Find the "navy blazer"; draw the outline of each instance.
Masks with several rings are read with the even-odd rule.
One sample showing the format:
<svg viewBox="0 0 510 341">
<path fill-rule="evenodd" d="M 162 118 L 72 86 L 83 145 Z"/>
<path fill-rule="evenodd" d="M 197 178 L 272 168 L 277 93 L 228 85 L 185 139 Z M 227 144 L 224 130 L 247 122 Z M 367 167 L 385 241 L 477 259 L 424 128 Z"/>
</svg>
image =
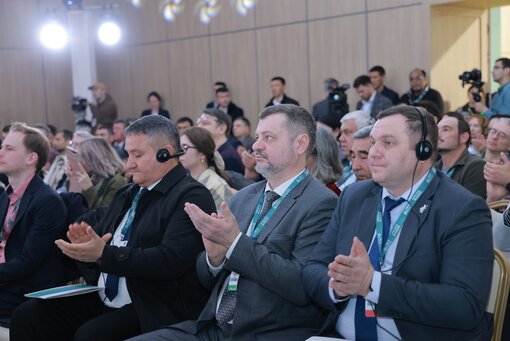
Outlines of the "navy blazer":
<svg viewBox="0 0 510 341">
<path fill-rule="evenodd" d="M 29 184 L 21 200 L 12 230 L 7 241 L 5 251 L 6 263 L 0 264 L 0 284 L 4 284 L 0 289 L 1 304 L 12 305 L 12 309 L 26 300 L 24 294 L 30 292 L 44 289 L 64 284 L 65 280 L 65 274 L 62 254 L 53 242 L 57 239 L 63 238 L 67 229 L 66 221 L 67 217 L 67 209 L 58 194 L 42 181 L 40 177 L 35 175 Z M 3 227 L 9 203 L 9 199 L 5 191 L 0 197 L 0 221 Z"/>
<path fill-rule="evenodd" d="M 375 309 L 379 315 L 393 318 L 403 340 L 490 340 L 489 316 L 485 311 L 491 283 L 493 264 L 493 250 L 491 228 L 491 216 L 485 201 L 465 189 L 439 171 L 426 190 L 417 202 L 405 222 L 398 241 L 392 274 L 382 274 L 379 301 Z M 346 306 L 347 301 L 335 305 L 329 297 L 327 267 L 337 254 L 349 255 L 353 237 L 357 236 L 368 249 L 374 234 L 376 212 L 381 200 L 382 187 L 371 180 L 354 183 L 343 191 L 331 221 L 304 270 L 304 283 L 307 294 L 318 303 L 332 311 L 322 331 L 326 333 L 333 329 L 340 313 Z"/>
</svg>

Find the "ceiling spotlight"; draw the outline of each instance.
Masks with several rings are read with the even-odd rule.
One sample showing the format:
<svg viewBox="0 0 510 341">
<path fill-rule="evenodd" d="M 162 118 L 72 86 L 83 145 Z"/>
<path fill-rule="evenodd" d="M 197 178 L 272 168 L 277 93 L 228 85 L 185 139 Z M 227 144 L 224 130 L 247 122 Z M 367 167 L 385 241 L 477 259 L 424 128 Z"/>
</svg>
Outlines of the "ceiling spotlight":
<svg viewBox="0 0 510 341">
<path fill-rule="evenodd" d="M 163 18 L 167 21 L 172 22 L 175 20 L 176 16 L 182 12 L 184 8 L 183 1 L 181 0 L 165 0 L 160 3 L 160 11 L 162 12 Z"/>
<path fill-rule="evenodd" d="M 207 24 L 210 22 L 211 18 L 215 16 L 219 13 L 220 9 L 219 5 L 218 0 L 202 0 L 202 1 L 198 3 L 197 7 L 200 20 L 203 24 Z"/>
<path fill-rule="evenodd" d="M 142 0 L 131 0 L 132 5 L 135 7 L 141 7 L 142 5 Z"/>
<path fill-rule="evenodd" d="M 39 37 L 44 46 L 50 49 L 57 50 L 61 49 L 66 46 L 68 40 L 68 36 L 66 30 L 57 21 L 53 20 L 44 25 L 41 29 L 39 33 Z"/>
<path fill-rule="evenodd" d="M 254 8 L 256 3 L 256 0 L 232 0 L 232 4 L 240 15 L 246 15 L 250 9 Z"/>
<path fill-rule="evenodd" d="M 98 37 L 100 41 L 104 44 L 109 46 L 117 44 L 119 41 L 121 36 L 121 32 L 120 28 L 116 22 L 109 20 L 102 23 L 98 30 Z"/>
</svg>

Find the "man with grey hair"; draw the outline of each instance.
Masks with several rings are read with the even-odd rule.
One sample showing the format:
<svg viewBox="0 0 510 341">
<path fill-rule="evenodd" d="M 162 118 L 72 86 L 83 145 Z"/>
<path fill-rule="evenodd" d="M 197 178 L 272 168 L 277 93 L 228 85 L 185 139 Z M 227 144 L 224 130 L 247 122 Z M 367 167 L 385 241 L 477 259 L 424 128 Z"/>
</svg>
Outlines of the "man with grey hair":
<svg viewBox="0 0 510 341">
<path fill-rule="evenodd" d="M 127 168 L 133 176 L 133 183 L 120 189 L 101 220 L 93 227 L 84 222 L 72 224 L 67 234 L 69 242 L 60 239 L 55 242 L 65 255 L 80 262 L 82 274 L 86 283 L 103 287 L 104 291 L 48 301 L 40 300 L 28 301 L 13 314 L 11 328 L 11 337 L 17 340 L 54 339 L 73 340 L 117 340 L 129 338 L 158 328 L 163 325 L 196 318 L 207 300 L 208 292 L 199 284 L 195 269 L 195 262 L 198 255 L 204 248 L 201 236 L 184 210 L 185 203 L 193 203 L 209 214 L 215 211 L 215 204 L 209 191 L 188 175 L 175 157 L 182 154 L 177 130 L 171 121 L 159 115 L 141 117 L 126 129 L 126 150 L 128 154 Z"/>
<path fill-rule="evenodd" d="M 232 199 L 230 209 L 224 202 L 222 206 L 223 216 L 209 215 L 193 204 L 187 203 L 185 209 L 202 235 L 206 250 L 198 257 L 197 268 L 201 282 L 212 290 L 212 295 L 197 321 L 189 321 L 171 326 L 139 337 L 134 340 L 251 340 L 255 339 L 274 340 L 303 340 L 312 335 L 320 325 L 322 320 L 320 313 L 305 294 L 301 277 L 302 269 L 329 220 L 338 196 L 310 176 L 306 166 L 306 158 L 314 148 L 316 131 L 316 125 L 311 115 L 304 109 L 292 104 L 271 106 L 262 111 L 256 132 L 258 139 L 253 145 L 257 171 L 263 175 L 267 180 L 242 189 Z"/>
<path fill-rule="evenodd" d="M 347 186 L 355 182 L 356 181 L 356 177 L 352 170 L 351 155 L 350 153 L 353 141 L 353 136 L 355 132 L 364 127 L 372 124 L 373 120 L 369 113 L 362 111 L 354 111 L 345 115 L 341 120 L 340 137 L 339 136 L 340 147 L 343 157 L 342 162 L 344 167 L 342 179 L 337 182 L 337 184 L 341 191 Z"/>
<path fill-rule="evenodd" d="M 362 128 L 355 132 L 353 136 L 353 141 L 350 152 L 352 166 L 352 170 L 356 177 L 356 181 L 360 181 L 364 180 L 371 179 L 372 176 L 368 161 L 369 150 L 371 146 L 370 133 L 373 126 L 369 125 Z"/>
<path fill-rule="evenodd" d="M 330 94 L 336 90 L 340 88 L 338 80 L 332 78 L 328 78 L 324 80 L 324 86 L 323 90 L 326 97 L 322 100 L 313 105 L 312 113 L 316 121 L 321 117 L 327 115 L 331 115 L 335 114 L 330 110 L 331 104 Z M 345 113 L 349 112 L 349 107 L 347 102 L 347 98 L 345 98 L 345 101 L 341 101 L 339 110 L 341 115 L 345 114 Z M 338 120 L 341 117 L 337 117 Z"/>
</svg>

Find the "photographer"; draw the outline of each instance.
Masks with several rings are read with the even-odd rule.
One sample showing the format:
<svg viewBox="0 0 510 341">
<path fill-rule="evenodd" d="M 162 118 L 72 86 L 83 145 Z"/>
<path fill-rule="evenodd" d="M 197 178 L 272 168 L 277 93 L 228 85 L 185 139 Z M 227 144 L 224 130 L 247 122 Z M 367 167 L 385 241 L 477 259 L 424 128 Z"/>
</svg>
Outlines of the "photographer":
<svg viewBox="0 0 510 341">
<path fill-rule="evenodd" d="M 482 113 L 489 118 L 495 115 L 510 115 L 510 58 L 500 58 L 496 60 L 492 73 L 494 81 L 500 84 L 500 86 L 492 100 L 489 108 L 480 102 L 475 103 L 475 110 Z"/>
<path fill-rule="evenodd" d="M 484 95 L 483 90 L 473 85 L 468 88 L 467 97 L 468 95 L 468 102 L 463 106 L 458 108 L 456 111 L 464 116 L 466 119 L 472 115 L 480 114 L 480 111 L 476 110 L 476 104 L 481 102 Z"/>
<path fill-rule="evenodd" d="M 106 126 L 112 128 L 113 123 L 117 117 L 117 106 L 111 96 L 107 93 L 105 84 L 101 82 L 97 82 L 93 84 L 87 89 L 92 91 L 94 99 L 98 102 L 94 104 L 89 103 L 92 112 L 96 121 L 96 124 L 92 126 Z"/>
</svg>

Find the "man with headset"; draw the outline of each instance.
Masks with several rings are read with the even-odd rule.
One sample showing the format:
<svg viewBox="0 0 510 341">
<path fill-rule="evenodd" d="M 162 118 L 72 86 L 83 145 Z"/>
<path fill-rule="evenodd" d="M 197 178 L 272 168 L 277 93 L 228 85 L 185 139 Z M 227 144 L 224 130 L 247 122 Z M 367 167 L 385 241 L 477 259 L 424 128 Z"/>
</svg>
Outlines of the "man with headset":
<svg viewBox="0 0 510 341">
<path fill-rule="evenodd" d="M 326 335 L 338 335 L 351 340 L 448 340 L 452 339 L 490 340 L 490 319 L 485 311 L 490 289 L 493 260 L 490 213 L 484 201 L 434 169 L 433 164 L 437 154 L 437 128 L 431 115 L 415 107 L 402 106 L 388 109 L 380 113 L 371 133 L 372 147 L 368 153 L 373 179 L 356 183 L 346 188 L 339 200 L 331 222 L 304 270 L 305 290 L 310 297 L 331 312 L 321 332 Z"/>
<path fill-rule="evenodd" d="M 215 211 L 215 205 L 209 190 L 188 176 L 175 157 L 182 155 L 177 130 L 171 121 L 161 116 L 152 116 L 141 117 L 127 128 L 125 148 L 128 154 L 127 168 L 133 176 L 133 184 L 119 190 L 102 219 L 93 228 L 85 223 L 71 225 L 67 234 L 70 242 L 57 239 L 56 244 L 67 256 L 81 262 L 83 276 L 88 284 L 104 287 L 104 292 L 51 300 L 32 300 L 19 307 L 13 315 L 11 326 L 11 340 L 117 340 L 124 339 L 176 322 L 197 318 L 208 298 L 208 292 L 199 284 L 194 264 L 199 253 L 204 250 L 201 236 L 184 210 L 185 202 L 192 202 L 209 214 Z"/>
</svg>

